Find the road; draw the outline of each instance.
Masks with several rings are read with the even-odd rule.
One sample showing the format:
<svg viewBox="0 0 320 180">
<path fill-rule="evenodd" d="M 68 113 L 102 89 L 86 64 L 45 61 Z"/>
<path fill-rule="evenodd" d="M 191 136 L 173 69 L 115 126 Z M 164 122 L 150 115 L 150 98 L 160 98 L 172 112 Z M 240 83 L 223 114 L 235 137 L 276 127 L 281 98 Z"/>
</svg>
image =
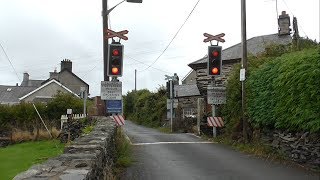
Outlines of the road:
<svg viewBox="0 0 320 180">
<path fill-rule="evenodd" d="M 316 180 L 320 180 L 319 175 L 313 175 L 301 169 L 293 167 L 289 167 L 260 159 L 243 153 L 237 152 L 226 146 L 219 144 L 205 141 L 191 134 L 166 134 L 159 131 L 134 124 L 130 121 L 126 121 L 125 130 L 133 145 L 133 154 L 135 161 L 132 166 L 125 171 L 121 179 L 140 180 L 243 180 Z"/>
</svg>

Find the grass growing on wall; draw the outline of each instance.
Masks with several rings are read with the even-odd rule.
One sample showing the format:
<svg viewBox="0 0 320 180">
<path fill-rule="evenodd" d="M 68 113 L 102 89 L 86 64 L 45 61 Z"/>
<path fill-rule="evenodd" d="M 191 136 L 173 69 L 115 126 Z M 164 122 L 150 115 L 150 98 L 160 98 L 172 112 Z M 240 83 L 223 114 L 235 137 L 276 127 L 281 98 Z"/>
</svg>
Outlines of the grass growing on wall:
<svg viewBox="0 0 320 180">
<path fill-rule="evenodd" d="M 61 144 L 56 140 L 52 141 L 45 141 L 29 142 L 8 146 L 5 148 L 0 148 L 0 180 L 11 180 L 15 175 L 28 169 L 34 164 L 42 163 L 48 159 L 48 158 L 56 156 L 62 153 L 64 148 L 64 144 Z"/>
</svg>

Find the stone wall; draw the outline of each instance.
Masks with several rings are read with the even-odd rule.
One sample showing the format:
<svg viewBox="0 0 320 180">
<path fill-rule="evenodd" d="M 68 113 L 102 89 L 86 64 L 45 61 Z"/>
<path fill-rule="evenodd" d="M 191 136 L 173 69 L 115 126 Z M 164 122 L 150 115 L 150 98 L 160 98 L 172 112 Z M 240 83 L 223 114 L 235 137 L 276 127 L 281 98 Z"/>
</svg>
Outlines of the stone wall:
<svg viewBox="0 0 320 180">
<path fill-rule="evenodd" d="M 50 159 L 44 163 L 32 166 L 29 170 L 19 174 L 14 178 L 15 180 L 34 179 L 53 179 L 68 180 L 72 179 L 83 180 L 91 180 L 108 179 L 106 178 L 111 172 L 111 167 L 113 166 L 115 159 L 115 147 L 116 125 L 112 119 L 105 117 L 98 117 L 97 124 L 94 129 L 89 135 L 85 135 L 78 138 L 70 145 L 66 147 L 63 154 L 57 157 Z"/>
<path fill-rule="evenodd" d="M 275 150 L 283 154 L 287 157 L 303 166 L 313 169 L 320 170 L 320 134 L 316 133 L 310 134 L 309 132 L 301 133 L 295 133 L 276 131 L 268 131 L 263 133 L 262 137 L 261 137 L 263 141 L 269 145 Z"/>
</svg>

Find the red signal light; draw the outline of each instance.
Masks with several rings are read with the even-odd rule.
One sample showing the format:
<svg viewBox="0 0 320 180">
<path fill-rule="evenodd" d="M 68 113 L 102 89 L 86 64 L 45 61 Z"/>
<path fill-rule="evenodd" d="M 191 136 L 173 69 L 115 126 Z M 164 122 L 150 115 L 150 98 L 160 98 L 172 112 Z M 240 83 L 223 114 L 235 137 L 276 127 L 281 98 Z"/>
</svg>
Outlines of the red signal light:
<svg viewBox="0 0 320 180">
<path fill-rule="evenodd" d="M 112 52 L 113 57 L 114 56 L 118 56 L 120 53 L 118 49 L 114 49 Z"/>
<path fill-rule="evenodd" d="M 111 73 L 115 75 L 119 73 L 119 68 L 115 67 L 114 67 L 110 70 L 113 72 Z"/>
<path fill-rule="evenodd" d="M 219 53 L 218 51 L 213 51 L 212 54 L 214 57 L 218 57 Z"/>
<path fill-rule="evenodd" d="M 219 73 L 219 69 L 215 67 L 213 68 L 212 69 L 212 74 L 218 74 Z"/>
</svg>

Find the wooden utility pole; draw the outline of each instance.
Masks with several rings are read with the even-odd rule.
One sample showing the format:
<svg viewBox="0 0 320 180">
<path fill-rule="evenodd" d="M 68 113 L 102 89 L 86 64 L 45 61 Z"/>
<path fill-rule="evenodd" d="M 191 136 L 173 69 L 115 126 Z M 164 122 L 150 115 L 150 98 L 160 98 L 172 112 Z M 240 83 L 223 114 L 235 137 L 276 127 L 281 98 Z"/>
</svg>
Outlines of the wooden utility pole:
<svg viewBox="0 0 320 180">
<path fill-rule="evenodd" d="M 135 92 L 137 89 L 137 76 L 136 78 L 137 74 L 137 70 L 135 68 Z"/>
<path fill-rule="evenodd" d="M 241 25 L 242 43 L 242 57 L 241 66 L 244 70 L 245 68 L 246 75 L 248 70 L 247 65 L 247 47 L 246 28 L 246 0 L 241 0 Z M 247 134 L 248 126 L 248 121 L 245 115 L 246 98 L 245 87 L 245 80 L 240 82 L 242 83 L 242 112 L 243 130 L 243 135 L 245 142 L 248 142 L 248 132 Z"/>
<path fill-rule="evenodd" d="M 107 34 L 106 30 L 108 29 L 108 21 L 107 4 L 107 0 L 102 0 L 102 9 L 103 27 L 103 54 L 104 72 L 104 81 L 109 81 L 109 78 L 107 73 L 108 67 L 108 62 L 107 64 L 108 58 L 108 38 L 105 38 Z"/>
</svg>

